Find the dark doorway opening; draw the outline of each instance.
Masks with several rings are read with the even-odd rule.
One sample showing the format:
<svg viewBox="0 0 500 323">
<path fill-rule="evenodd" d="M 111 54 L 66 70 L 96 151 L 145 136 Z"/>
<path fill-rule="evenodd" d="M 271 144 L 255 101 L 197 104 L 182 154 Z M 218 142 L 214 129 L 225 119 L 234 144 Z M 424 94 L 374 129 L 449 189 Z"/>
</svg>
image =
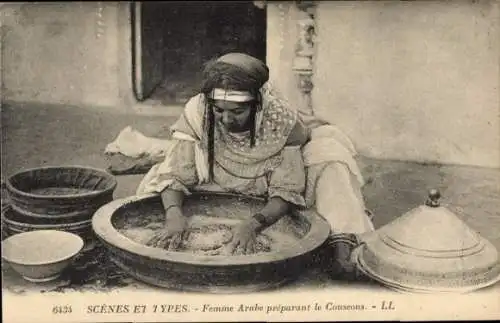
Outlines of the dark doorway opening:
<svg viewBox="0 0 500 323">
<path fill-rule="evenodd" d="M 133 44 L 133 65 L 134 91 L 139 101 L 151 101 L 167 106 L 184 104 L 190 97 L 198 92 L 203 64 L 209 60 L 229 52 L 242 52 L 247 53 L 265 61 L 266 55 L 266 10 L 258 8 L 252 1 L 222 1 L 184 2 L 171 1 L 167 2 L 141 2 L 132 4 Z"/>
</svg>

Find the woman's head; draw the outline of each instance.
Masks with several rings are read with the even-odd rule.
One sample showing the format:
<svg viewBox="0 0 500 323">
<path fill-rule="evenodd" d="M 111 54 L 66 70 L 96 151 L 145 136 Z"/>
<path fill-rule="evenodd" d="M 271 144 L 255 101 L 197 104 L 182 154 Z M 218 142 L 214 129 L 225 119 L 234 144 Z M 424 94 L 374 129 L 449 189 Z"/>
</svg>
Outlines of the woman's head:
<svg viewBox="0 0 500 323">
<path fill-rule="evenodd" d="M 240 132 L 254 128 L 255 116 L 261 104 L 260 88 L 266 83 L 269 77 L 269 71 L 267 66 L 261 61 L 249 55 L 240 53 L 230 53 L 208 63 L 203 72 L 203 78 L 201 91 L 205 96 L 210 109 L 210 113 L 213 113 L 215 120 L 221 122 L 229 132 Z"/>
<path fill-rule="evenodd" d="M 262 106 L 262 98 L 260 92 L 260 88 L 269 80 L 269 70 L 265 63 L 249 55 L 240 53 L 230 53 L 208 63 L 203 72 L 203 78 L 201 91 L 205 97 L 208 104 L 206 123 L 208 132 L 210 173 L 213 175 L 213 159 L 214 131 L 215 123 L 218 122 L 224 126 L 229 132 L 239 132 L 250 131 L 250 143 L 252 147 L 255 142 L 255 125 L 257 112 Z"/>
</svg>

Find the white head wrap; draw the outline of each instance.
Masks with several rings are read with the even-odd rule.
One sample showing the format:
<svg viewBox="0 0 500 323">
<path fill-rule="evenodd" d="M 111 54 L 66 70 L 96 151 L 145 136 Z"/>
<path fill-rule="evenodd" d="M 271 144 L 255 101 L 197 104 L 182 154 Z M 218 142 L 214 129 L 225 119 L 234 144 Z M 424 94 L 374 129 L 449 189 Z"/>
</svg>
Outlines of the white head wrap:
<svg viewBox="0 0 500 323">
<path fill-rule="evenodd" d="M 221 100 L 235 102 L 247 102 L 252 101 L 255 99 L 254 97 L 250 92 L 246 91 L 224 90 L 226 89 L 215 88 L 210 94 L 209 97 L 212 99 L 217 100 Z"/>
</svg>

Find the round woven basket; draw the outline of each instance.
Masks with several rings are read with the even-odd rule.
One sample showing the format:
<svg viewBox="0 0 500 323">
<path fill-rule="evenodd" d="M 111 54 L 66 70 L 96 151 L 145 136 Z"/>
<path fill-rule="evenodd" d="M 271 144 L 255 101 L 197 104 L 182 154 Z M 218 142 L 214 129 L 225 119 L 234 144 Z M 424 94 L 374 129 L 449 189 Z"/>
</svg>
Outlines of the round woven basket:
<svg viewBox="0 0 500 323">
<path fill-rule="evenodd" d="M 215 293 L 230 293 L 247 292 L 277 287 L 298 277 L 311 263 L 311 255 L 328 239 L 330 227 L 323 218 L 311 211 L 295 212 L 286 216 L 266 230 L 289 233 L 296 240 L 277 250 L 259 254 L 226 256 L 218 255 L 212 256 L 181 252 L 169 251 L 140 244 L 120 233 L 119 228 L 124 222 L 136 218 L 144 218 L 145 215 L 155 213 L 162 214 L 163 210 L 160 197 L 156 195 L 147 195 L 143 196 L 135 196 L 111 202 L 98 210 L 93 218 L 93 228 L 97 236 L 108 250 L 113 262 L 133 277 L 150 284 L 161 287 L 189 291 L 197 291 Z M 194 204 L 206 203 L 211 206 L 216 205 L 245 205 L 249 212 L 243 212 L 250 214 L 264 205 L 265 200 L 218 193 L 193 193 L 184 203 L 184 207 Z"/>
<path fill-rule="evenodd" d="M 9 177 L 6 183 L 6 187 L 13 210 L 28 217 L 44 219 L 57 218 L 66 218 L 71 222 L 85 219 L 90 220 L 95 211 L 103 205 L 113 200 L 113 194 L 117 184 L 115 177 L 104 170 L 80 166 L 49 166 L 21 171 Z"/>
</svg>

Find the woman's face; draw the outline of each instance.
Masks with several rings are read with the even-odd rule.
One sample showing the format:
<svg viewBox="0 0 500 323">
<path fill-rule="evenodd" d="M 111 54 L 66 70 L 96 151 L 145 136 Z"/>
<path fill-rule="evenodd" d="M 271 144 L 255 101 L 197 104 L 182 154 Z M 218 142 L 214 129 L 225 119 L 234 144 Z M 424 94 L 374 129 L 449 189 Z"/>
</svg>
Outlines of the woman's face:
<svg viewBox="0 0 500 323">
<path fill-rule="evenodd" d="M 212 106 L 216 122 L 220 122 L 229 132 L 242 132 L 248 130 L 250 125 L 249 123 L 251 110 L 253 103 L 249 102 L 235 102 L 220 100 L 213 100 Z"/>
</svg>

